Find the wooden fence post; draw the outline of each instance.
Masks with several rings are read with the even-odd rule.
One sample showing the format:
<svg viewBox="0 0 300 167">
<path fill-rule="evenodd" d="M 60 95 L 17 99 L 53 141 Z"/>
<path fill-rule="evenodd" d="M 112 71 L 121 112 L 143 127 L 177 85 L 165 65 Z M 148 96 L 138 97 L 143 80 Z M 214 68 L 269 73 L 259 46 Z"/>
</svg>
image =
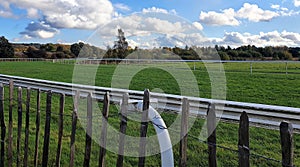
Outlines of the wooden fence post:
<svg viewBox="0 0 300 167">
<path fill-rule="evenodd" d="M 217 167 L 216 152 L 216 122 L 215 105 L 213 104 L 209 104 L 207 114 L 207 128 L 208 138 L 207 140 L 208 144 L 209 162 L 209 166 L 212 167 Z"/>
<path fill-rule="evenodd" d="M 44 140 L 43 150 L 42 165 L 44 167 L 46 167 L 48 163 L 48 155 L 49 149 L 50 133 L 50 129 L 51 113 L 52 96 L 52 92 L 50 91 L 47 92 L 46 107 L 46 119 L 45 123 Z"/>
<path fill-rule="evenodd" d="M 1 132 L 1 143 L 0 160 L 0 166 L 4 166 L 5 154 L 5 140 L 6 128 L 4 120 L 4 88 L 2 83 L 0 83 L 0 116 Z"/>
<path fill-rule="evenodd" d="M 104 167 L 105 165 L 106 146 L 107 135 L 107 131 L 108 119 L 109 111 L 110 101 L 109 92 L 105 92 L 107 93 L 104 95 L 103 107 L 102 114 L 103 115 L 102 120 L 102 127 L 100 139 L 100 143 L 99 160 L 99 167 Z"/>
<path fill-rule="evenodd" d="M 58 143 L 56 158 L 56 167 L 60 167 L 61 153 L 62 149 L 62 145 L 63 129 L 63 125 L 64 119 L 63 114 L 64 114 L 65 98 L 65 94 L 61 94 L 60 97 L 60 102 L 59 117 L 58 126 L 59 126 Z"/>
<path fill-rule="evenodd" d="M 13 110 L 13 101 L 14 101 L 13 97 L 14 85 L 13 80 L 9 80 L 9 117 L 8 134 L 8 166 L 11 167 L 12 165 L 12 161 L 13 155 L 12 151 L 13 143 L 13 118 L 12 114 Z"/>
<path fill-rule="evenodd" d="M 120 128 L 119 145 L 118 156 L 117 163 L 116 167 L 121 167 L 123 166 L 124 152 L 125 136 L 126 136 L 127 120 L 128 104 L 128 100 L 129 96 L 128 93 L 125 93 L 123 96 L 122 100 L 121 111 L 120 110 L 121 116 Z"/>
<path fill-rule="evenodd" d="M 249 141 L 249 121 L 247 113 L 245 111 L 241 114 L 240 118 L 239 127 L 239 139 L 238 143 L 239 157 L 239 166 L 242 167 L 249 167 L 250 165 L 249 160 L 250 156 Z"/>
<path fill-rule="evenodd" d="M 30 103 L 31 89 L 29 88 L 27 88 L 27 93 L 26 106 L 26 110 L 25 127 L 25 138 L 24 151 L 24 155 L 23 166 L 26 167 L 28 163 L 28 146 L 29 130 L 29 117 L 30 107 Z"/>
<path fill-rule="evenodd" d="M 20 143 L 21 139 L 22 123 L 22 109 L 23 111 L 22 106 L 22 89 L 20 86 L 18 89 L 18 125 L 17 140 L 17 166 L 19 167 L 21 165 L 20 162 L 21 157 L 20 152 Z"/>
<path fill-rule="evenodd" d="M 89 93 L 87 99 L 87 117 L 86 122 L 87 120 L 86 134 L 85 151 L 84 162 L 83 166 L 85 167 L 89 167 L 90 159 L 91 150 L 92 136 L 92 93 Z"/>
<path fill-rule="evenodd" d="M 293 148 L 293 128 L 291 123 L 287 122 L 283 121 L 285 122 L 281 122 L 280 127 L 280 136 L 281 140 L 282 158 L 282 166 L 285 167 L 292 167 L 293 165 L 293 153 L 294 155 Z"/>
<path fill-rule="evenodd" d="M 39 143 L 40 127 L 40 102 L 41 98 L 40 95 L 41 91 L 39 90 L 37 90 L 37 95 L 36 108 L 37 106 L 36 111 L 36 132 L 35 145 L 34 160 L 34 167 L 37 167 L 38 165 L 38 155 Z"/>
<path fill-rule="evenodd" d="M 143 108 L 142 119 L 140 131 L 140 137 L 139 154 L 139 159 L 138 166 L 140 167 L 144 167 L 145 165 L 146 147 L 146 137 L 148 126 L 148 113 L 150 101 L 150 93 L 148 89 L 147 88 L 144 92 L 143 103 Z"/>
<path fill-rule="evenodd" d="M 73 167 L 74 166 L 75 150 L 75 141 L 76 129 L 78 116 L 77 112 L 78 114 L 78 105 L 80 96 L 80 92 L 78 91 L 76 91 L 74 99 L 73 109 L 72 118 L 72 130 L 71 134 L 70 149 L 70 167 Z"/>
<path fill-rule="evenodd" d="M 187 147 L 188 127 L 189 108 L 189 102 L 187 98 L 185 98 L 183 99 L 182 108 L 181 127 L 180 139 L 180 153 L 179 166 L 182 167 L 186 167 L 187 165 Z"/>
</svg>

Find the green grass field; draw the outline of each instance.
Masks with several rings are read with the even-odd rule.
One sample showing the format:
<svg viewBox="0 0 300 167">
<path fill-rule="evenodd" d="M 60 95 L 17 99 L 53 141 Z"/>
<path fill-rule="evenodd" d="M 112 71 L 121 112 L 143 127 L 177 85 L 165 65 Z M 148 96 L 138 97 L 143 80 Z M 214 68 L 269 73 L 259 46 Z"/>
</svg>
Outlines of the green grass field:
<svg viewBox="0 0 300 167">
<path fill-rule="evenodd" d="M 253 65 L 253 74 L 250 74 L 249 63 L 225 63 L 224 65 L 226 81 L 226 100 L 257 103 L 277 105 L 296 107 L 300 107 L 300 63 L 289 64 L 288 75 L 285 74 L 285 63 L 258 63 Z M 72 82 L 74 65 L 66 64 L 55 64 L 47 62 L 0 62 L 0 73 L 4 74 L 20 76 L 65 82 Z M 180 94 L 180 90 L 175 78 L 167 72 L 161 69 L 162 66 L 180 67 L 180 64 L 158 64 L 146 69 L 140 71 L 133 77 L 128 89 L 141 90 L 148 88 L 151 90 L 157 91 L 161 90 L 166 93 L 176 94 Z M 196 63 L 196 71 L 192 71 L 197 80 L 197 83 L 199 87 L 199 97 L 211 98 L 211 92 L 212 84 L 206 69 L 203 63 Z M 126 78 L 128 77 L 120 74 L 115 74 L 116 65 L 100 65 L 97 71 L 95 85 L 98 86 L 111 87 L 112 80 L 112 76 L 122 78 Z M 89 72 L 95 69 L 95 65 L 83 65 L 79 67 L 84 70 L 80 70 L 81 74 L 85 78 L 79 83 L 87 84 L 91 84 L 90 76 Z M 122 88 L 125 86 L 117 83 L 113 85 Z M 129 65 L 130 69 L 138 68 L 138 65 L 132 66 Z M 189 86 L 189 81 L 184 81 L 185 85 Z M 193 70 L 193 63 L 190 63 L 189 65 Z M 180 68 L 175 68 L 174 71 L 180 71 Z M 184 75 L 184 72 L 177 72 Z M 143 64 L 139 66 L 148 66 Z"/>
<path fill-rule="evenodd" d="M 300 64 L 291 65 L 288 75 L 285 74 L 285 67 L 277 64 L 262 64 L 264 67 L 259 68 L 260 66 L 255 67 L 251 75 L 249 71 L 249 64 L 225 63 L 224 66 L 226 74 L 227 100 L 279 105 L 296 107 L 300 107 L 300 73 Z M 66 82 L 72 82 L 73 71 L 74 65 L 62 64 L 55 64 L 47 62 L 0 62 L 0 73 L 4 74 L 20 76 Z M 129 85 L 129 89 L 142 90 L 146 88 L 155 91 L 175 94 L 179 94 L 180 90 L 175 78 L 166 72 L 160 69 L 165 64 L 159 64 L 154 67 L 140 71 L 133 78 Z M 279 131 L 253 127 L 250 127 L 250 145 L 251 153 L 262 155 L 279 160 L 281 159 L 281 153 Z M 208 166 L 206 144 L 200 142 L 194 137 L 198 137 L 203 123 L 203 119 L 197 119 L 189 132 L 188 145 L 188 166 Z M 238 125 L 234 123 L 227 123 L 223 122 L 218 124 L 217 131 L 217 143 L 222 146 L 228 147 L 237 150 Z M 69 159 L 71 126 L 72 98 L 67 97 L 66 100 L 62 158 L 61 166 L 68 166 Z M 51 120 L 50 156 L 49 165 L 53 165 L 55 161 L 57 142 L 58 124 L 58 112 L 59 96 L 53 96 L 53 112 Z M 211 81 L 203 63 L 196 63 L 196 69 L 193 73 L 197 79 L 197 83 L 200 91 L 200 97 L 211 98 Z M 100 65 L 96 75 L 96 85 L 101 86 L 110 87 L 116 65 Z M 81 119 L 82 127 L 77 127 L 76 140 L 76 166 L 82 165 L 83 159 L 85 140 L 85 133 L 83 128 L 85 124 L 85 120 Z M 238 166 L 238 154 L 234 152 L 218 148 L 217 152 L 218 162 L 219 166 Z M 33 163 L 33 155 L 35 135 L 35 92 L 32 92 L 32 98 L 30 116 L 30 138 L 29 150 L 30 148 L 29 162 Z M 280 163 L 268 161 L 264 159 L 251 156 L 251 166 L 281 166 Z M 119 130 L 119 123 L 118 110 L 113 104 L 111 107 L 109 122 L 115 129 Z M 300 167 L 300 135 L 294 134 L 295 146 L 295 165 Z M 42 98 L 42 116 L 40 148 L 39 157 L 41 162 L 43 139 L 43 131 L 45 112 L 45 93 Z M 129 120 L 127 133 L 132 136 L 139 136 L 139 123 Z M 92 149 L 91 166 L 96 166 L 98 161 L 99 147 L 97 143 L 93 142 Z M 147 166 L 159 166 L 160 162 L 159 154 L 145 158 Z M 108 166 L 115 166 L 117 158 L 117 154 L 112 152 L 108 152 L 106 161 Z M 95 137 L 100 134 L 101 122 L 101 117 L 94 119 L 93 126 L 94 124 L 93 132 Z M 177 115 L 169 113 L 161 113 L 167 125 L 170 126 Z M 124 166 L 137 166 L 138 158 L 126 157 L 124 161 Z M 178 165 L 179 151 L 179 142 L 173 147 L 175 160 Z M 85 65 L 82 74 L 88 77 L 90 70 L 93 70 L 93 65 Z M 15 112 L 14 117 L 14 136 L 16 136 L 17 126 L 17 116 Z M 150 124 L 148 136 L 154 135 L 154 129 Z M 82 79 L 81 83 L 89 84 L 91 81 Z M 170 66 L 181 67 L 178 64 L 166 64 Z M 193 69 L 193 62 L 188 65 Z M 5 116 L 7 122 L 8 114 L 6 111 Z M 16 147 L 16 138 L 14 141 L 14 147 Z M 23 116 L 23 123 L 25 120 L 25 113 Z M 84 115 L 85 108 L 82 108 L 83 114 Z M 6 107 L 9 102 L 5 101 Z M 175 71 L 181 69 L 176 67 Z M 24 131 L 21 136 L 24 138 Z M 147 67 L 149 65 L 139 65 Z M 187 80 L 185 84 L 190 84 Z M 122 83 L 118 86 L 122 88 Z M 95 113 L 100 112 L 95 109 Z"/>
</svg>

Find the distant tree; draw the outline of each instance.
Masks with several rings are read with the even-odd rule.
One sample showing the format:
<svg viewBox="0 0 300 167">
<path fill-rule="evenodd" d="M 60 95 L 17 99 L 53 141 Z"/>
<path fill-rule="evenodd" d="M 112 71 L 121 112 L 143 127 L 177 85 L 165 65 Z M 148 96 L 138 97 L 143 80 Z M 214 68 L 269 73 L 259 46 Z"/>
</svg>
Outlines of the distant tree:
<svg viewBox="0 0 300 167">
<path fill-rule="evenodd" d="M 11 43 L 9 43 L 9 41 L 3 36 L 1 36 L 0 39 L 0 57 L 5 58 L 10 58 L 14 57 L 14 49 Z"/>
<path fill-rule="evenodd" d="M 253 50 L 249 50 L 251 51 L 248 51 L 251 55 L 252 58 L 257 59 L 262 58 L 263 57 L 261 53 Z"/>
<path fill-rule="evenodd" d="M 185 47 L 185 50 L 189 50 L 189 48 L 187 44 Z"/>
<path fill-rule="evenodd" d="M 228 45 L 226 50 L 228 51 L 231 50 L 231 47 L 229 46 Z"/>
<path fill-rule="evenodd" d="M 81 43 L 76 43 L 72 44 L 70 49 L 73 54 L 74 54 L 77 58 L 79 54 L 81 49 L 83 48 L 84 44 L 85 43 L 79 42 Z"/>
<path fill-rule="evenodd" d="M 56 49 L 57 52 L 63 52 L 64 50 L 64 49 L 60 44 Z"/>
<path fill-rule="evenodd" d="M 128 42 L 127 42 L 123 31 L 121 30 L 123 29 L 118 29 L 118 37 L 117 35 L 118 40 L 114 42 L 113 50 L 116 52 L 119 58 L 125 58 L 126 56 L 126 52 L 128 48 Z"/>
<path fill-rule="evenodd" d="M 296 47 L 294 48 L 289 48 L 289 52 L 293 55 L 292 56 L 296 58 L 296 57 L 300 57 L 300 47 Z"/>
<path fill-rule="evenodd" d="M 215 45 L 215 48 L 218 52 L 219 50 L 219 46 L 217 45 Z"/>
<path fill-rule="evenodd" d="M 66 54 L 65 56 L 64 52 L 56 52 L 56 53 L 52 55 L 56 56 L 54 57 L 59 59 L 62 58 L 66 58 Z"/>
<path fill-rule="evenodd" d="M 177 55 L 181 55 L 182 51 L 182 49 L 176 46 L 173 48 L 172 49 L 173 53 Z"/>
<path fill-rule="evenodd" d="M 293 58 L 292 54 L 289 52 L 285 50 L 285 51 L 278 52 L 278 54 L 277 54 L 279 58 L 279 59 L 284 60 L 292 60 Z"/>
<path fill-rule="evenodd" d="M 227 51 L 227 54 L 232 57 L 234 58 L 238 57 L 238 52 L 235 50 L 231 50 Z"/>
<path fill-rule="evenodd" d="M 123 31 L 121 30 L 123 29 L 118 29 L 118 37 L 117 35 L 118 40 L 114 42 L 114 46 L 113 49 L 121 49 L 126 50 L 128 47 L 128 42 L 127 42 Z"/>
<path fill-rule="evenodd" d="M 230 57 L 229 56 L 226 52 L 220 51 L 218 53 L 222 61 L 223 60 L 230 60 Z"/>
<path fill-rule="evenodd" d="M 273 53 L 274 55 L 274 51 L 273 47 L 269 46 L 268 46 L 264 48 L 262 52 L 262 54 L 266 57 L 272 57 L 273 56 L 274 58 Z"/>
<path fill-rule="evenodd" d="M 35 47 L 45 51 L 50 52 L 55 51 L 55 49 L 54 44 L 50 43 L 49 43 L 42 45 L 43 44 L 39 44 L 40 46 L 41 47 L 36 47 L 35 45 Z"/>
<path fill-rule="evenodd" d="M 238 56 L 244 58 L 251 58 L 252 56 L 248 51 L 243 48 L 243 51 L 240 51 Z"/>
<path fill-rule="evenodd" d="M 45 58 L 47 57 L 47 53 L 46 51 L 42 49 L 38 49 L 33 46 L 31 46 L 27 49 L 26 54 L 29 58 Z"/>
</svg>

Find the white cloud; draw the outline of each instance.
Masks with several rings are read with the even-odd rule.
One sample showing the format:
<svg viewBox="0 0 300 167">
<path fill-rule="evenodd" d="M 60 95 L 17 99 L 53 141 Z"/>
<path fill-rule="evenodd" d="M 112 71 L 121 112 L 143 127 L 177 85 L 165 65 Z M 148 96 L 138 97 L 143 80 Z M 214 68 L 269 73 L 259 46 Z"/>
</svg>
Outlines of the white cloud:
<svg viewBox="0 0 300 167">
<path fill-rule="evenodd" d="M 48 25 L 44 22 L 32 22 L 25 28 L 27 29 L 19 34 L 23 35 L 23 39 L 25 36 L 25 39 L 36 38 L 46 39 L 47 38 L 51 38 L 58 33 L 59 33 L 59 30 L 55 29 Z"/>
<path fill-rule="evenodd" d="M 258 34 L 243 33 L 235 32 L 225 33 L 223 38 L 211 38 L 210 41 L 215 44 L 222 45 L 228 45 L 233 47 L 237 47 L 243 45 L 254 45 L 259 47 L 262 46 L 283 46 L 283 45 L 287 46 L 291 46 L 291 47 L 300 45 L 300 35 L 299 33 L 283 31 L 281 32 L 276 31 L 272 31 L 270 32 L 261 32 Z"/>
<path fill-rule="evenodd" d="M 264 10 L 258 7 L 258 5 L 254 4 L 244 3 L 243 7 L 237 11 L 236 16 L 240 18 L 248 19 L 250 21 L 256 22 L 265 21 L 269 21 L 276 17 L 281 16 L 277 13 L 269 10 Z"/>
<path fill-rule="evenodd" d="M 116 9 L 123 11 L 130 11 L 131 10 L 129 6 L 126 5 L 121 3 L 118 3 L 113 5 Z"/>
<path fill-rule="evenodd" d="M 116 39 L 115 37 L 117 34 L 117 29 L 120 28 L 125 32 L 125 36 L 132 46 L 132 47 L 136 46 L 144 48 L 150 47 L 150 48 L 162 46 L 185 46 L 186 44 L 190 46 L 200 42 L 198 41 L 203 41 L 204 36 L 202 35 L 200 30 L 203 28 L 201 24 L 197 22 L 193 23 L 192 24 L 175 15 L 171 15 L 163 13 L 151 12 L 151 13 L 148 12 L 144 13 L 138 13 L 128 16 L 120 17 L 114 20 L 110 23 L 100 28 L 95 34 L 97 37 L 91 42 L 99 45 L 103 45 L 99 47 L 105 48 L 107 45 L 112 46 L 112 42 Z"/>
<path fill-rule="evenodd" d="M 300 5 L 300 0 L 294 0 L 294 5 L 295 7 L 299 7 Z"/>
<path fill-rule="evenodd" d="M 38 10 L 34 8 L 31 8 L 27 9 L 27 14 L 29 18 L 38 18 L 39 16 Z"/>
<path fill-rule="evenodd" d="M 13 5 L 17 8 L 26 9 L 29 17 L 33 17 L 37 16 L 39 10 L 41 17 L 40 15 L 40 20 L 41 20 L 55 28 L 68 28 L 91 29 L 95 29 L 98 25 L 102 25 L 108 23 L 112 19 L 114 12 L 113 6 L 109 0 L 90 0 L 87 2 L 84 0 L 37 0 L 33 1 L 23 0 L 7 0 L 6 3 L 0 3 L 1 6 L 5 7 Z"/>
<path fill-rule="evenodd" d="M 283 16 L 288 16 L 299 15 L 300 13 L 300 11 L 296 11 L 292 10 L 288 11 L 290 10 L 285 10 L 285 8 L 282 8 L 280 12 L 279 10 L 280 15 Z"/>
<path fill-rule="evenodd" d="M 125 32 L 127 37 L 128 36 L 147 36 L 154 32 L 164 34 L 175 34 L 182 33 L 184 32 L 186 28 L 191 28 L 186 26 L 182 25 L 182 23 L 178 21 L 174 21 L 171 19 L 162 19 L 159 17 L 161 14 L 159 16 L 157 13 L 155 18 L 153 15 L 150 15 L 154 13 L 145 12 L 147 13 L 139 13 L 132 15 L 124 17 L 120 17 L 114 20 L 107 25 L 103 27 L 100 28 L 97 32 L 101 37 L 105 37 L 109 38 L 112 37 L 114 38 L 116 34 L 116 30 L 121 27 Z M 162 13 L 162 15 L 167 15 L 169 14 L 164 14 Z"/>
<path fill-rule="evenodd" d="M 299 33 L 291 32 L 283 31 L 281 34 L 281 35 L 283 38 L 298 42 L 300 41 L 300 34 Z"/>
<path fill-rule="evenodd" d="M 3 10 L 0 9 L 0 17 L 9 18 L 15 18 L 16 17 L 11 11 Z"/>
<path fill-rule="evenodd" d="M 10 3 L 7 1 L 0 1 L 0 7 L 1 5 L 4 9 L 9 10 L 10 8 Z"/>
<path fill-rule="evenodd" d="M 205 38 L 198 29 L 202 27 L 201 23 L 195 22 L 191 24 L 183 21 L 174 21 L 179 18 L 169 17 L 165 17 L 168 14 L 162 14 L 163 17 L 159 17 L 161 14 L 156 14 L 154 18 L 152 13 L 148 15 L 144 13 L 145 14 L 138 14 L 125 17 L 120 17 L 105 27 L 101 27 L 97 33 L 97 36 L 103 40 L 104 36 L 107 35 L 106 46 L 108 45 L 112 46 L 112 43 L 108 43 L 114 41 L 117 34 L 116 29 L 118 28 L 122 28 L 129 42 L 132 47 L 137 46 L 141 48 L 149 48 L 165 46 L 173 47 L 175 46 L 184 47 L 185 45 L 192 46 L 212 46 L 216 44 L 221 45 L 229 45 L 233 47 L 237 47 L 242 45 L 271 46 L 285 45 L 290 46 L 300 46 L 300 35 L 299 33 L 284 31 L 280 32 L 276 31 L 268 32 L 262 32 L 258 34 L 243 33 L 237 32 L 226 32 L 222 38 Z M 99 38 L 95 42 L 100 43 Z"/>
<path fill-rule="evenodd" d="M 12 12 L 10 8 L 10 3 L 6 1 L 0 1 L 0 17 L 9 18 L 14 18 L 16 17 Z"/>
<path fill-rule="evenodd" d="M 128 39 L 127 41 L 129 46 L 133 47 L 131 48 L 140 47 L 140 44 L 137 42 L 131 39 Z"/>
<path fill-rule="evenodd" d="M 172 34 L 176 34 L 182 32 L 183 27 L 182 26 L 180 22 L 176 22 L 174 23 L 167 20 L 161 20 L 163 19 L 148 17 L 150 18 L 146 18 L 143 22 L 144 23 L 142 28 L 151 32 L 152 31 L 160 32 L 161 33 Z"/>
<path fill-rule="evenodd" d="M 219 13 L 214 11 L 205 12 L 201 11 L 199 18 L 201 22 L 207 24 L 207 25 L 220 26 L 226 25 L 233 26 L 239 26 L 241 22 L 240 20 L 242 19 L 246 19 L 252 22 L 256 22 L 269 21 L 276 17 L 283 16 L 292 15 L 296 13 L 291 11 L 289 11 L 289 13 L 287 8 L 280 7 L 280 5 L 271 5 L 271 8 L 275 9 L 277 11 L 264 10 L 258 7 L 258 5 L 254 4 L 244 3 L 242 7 L 236 11 L 235 10 L 231 8 L 223 10 Z"/>
<path fill-rule="evenodd" d="M 285 12 L 289 11 L 289 9 L 285 7 L 281 7 L 281 6 L 276 4 L 272 4 L 271 7 L 271 8 L 281 12 Z"/>
<path fill-rule="evenodd" d="M 177 13 L 178 12 L 174 9 L 173 9 L 168 12 L 171 14 L 172 14 L 176 15 Z"/>
<path fill-rule="evenodd" d="M 280 9 L 280 5 L 274 4 L 272 4 L 271 7 L 273 9 L 279 10 Z"/>
<path fill-rule="evenodd" d="M 205 12 L 201 12 L 199 17 L 200 21 L 206 24 L 215 26 L 228 25 L 233 26 L 237 26 L 241 23 L 235 18 L 235 13 L 234 9 L 230 8 L 222 11 L 222 13 L 218 13 L 213 11 Z"/>
<path fill-rule="evenodd" d="M 193 22 L 193 25 L 200 30 L 203 30 L 203 25 L 202 27 L 201 23 L 197 22 Z"/>
<path fill-rule="evenodd" d="M 173 9 L 169 11 L 165 9 L 154 7 L 150 7 L 152 8 L 146 8 L 142 9 L 142 12 L 145 13 L 151 13 L 149 12 L 157 13 L 172 14 L 177 14 L 176 10 L 174 9 Z"/>
<path fill-rule="evenodd" d="M 223 42 L 228 43 L 228 45 L 230 45 L 238 43 L 244 43 L 244 36 L 241 34 L 237 32 L 233 32 L 229 33 L 225 33 L 223 40 Z"/>
</svg>

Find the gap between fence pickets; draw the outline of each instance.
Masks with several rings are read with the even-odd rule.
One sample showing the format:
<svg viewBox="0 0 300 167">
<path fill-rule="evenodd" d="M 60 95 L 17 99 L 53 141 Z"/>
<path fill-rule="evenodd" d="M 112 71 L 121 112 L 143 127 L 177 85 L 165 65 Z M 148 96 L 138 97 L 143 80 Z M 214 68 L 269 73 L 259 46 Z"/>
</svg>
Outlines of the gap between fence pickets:
<svg viewBox="0 0 300 167">
<path fill-rule="evenodd" d="M 249 119 L 247 113 L 243 112 L 240 117 L 239 134 L 239 141 L 237 145 L 239 154 L 239 166 L 249 166 L 249 158 L 251 154 L 251 143 L 249 143 Z M 280 137 L 282 154 L 282 158 L 281 162 L 282 166 L 287 167 L 293 166 L 294 155 L 293 134 L 293 128 L 291 123 L 283 121 L 280 125 Z M 216 137 L 217 133 L 216 128 L 216 113 L 215 104 L 209 104 L 207 115 L 207 129 L 209 136 L 207 140 L 209 155 L 209 166 L 217 166 L 217 158 L 216 154 L 217 150 L 217 144 Z M 183 99 L 182 110 L 181 130 L 180 135 L 182 138 L 180 145 L 180 157 L 179 166 L 187 166 L 188 164 L 186 151 L 187 149 L 188 140 L 187 139 L 189 135 L 187 134 L 188 122 L 189 103 L 188 99 Z M 52 92 L 48 90 L 46 101 L 46 115 L 42 163 L 43 167 L 48 165 L 48 158 L 50 134 L 51 108 L 52 102 Z M 89 166 L 91 150 L 92 116 L 92 94 L 90 93 L 87 98 L 87 130 L 85 151 L 84 158 L 84 166 Z M 126 117 L 128 102 L 128 94 L 124 94 L 121 109 L 121 113 L 120 132 L 122 132 L 120 136 L 119 154 L 118 161 L 121 167 L 123 164 L 124 143 L 124 139 L 126 132 L 127 117 Z M 22 131 L 22 114 L 23 110 L 22 105 L 22 88 L 18 88 L 18 96 L 17 100 L 18 106 L 18 118 L 17 153 L 17 166 L 20 166 L 21 158 L 20 154 L 21 138 L 20 132 Z M 79 92 L 76 92 L 72 122 L 71 149 L 70 166 L 74 166 L 74 153 L 75 149 L 74 145 L 75 141 L 75 135 L 77 116 Z M 1 135 L 1 141 L 5 141 L 5 134 L 4 109 L 4 89 L 3 84 L 0 84 L 0 113 Z M 30 87 L 27 91 L 25 129 L 25 143 L 28 142 L 28 129 L 30 96 Z M 60 130 L 63 126 L 63 113 L 65 96 L 61 94 L 60 105 Z M 9 111 L 13 110 L 13 82 L 10 80 L 9 95 Z M 146 89 L 143 104 L 143 109 L 149 109 L 150 93 Z M 37 92 L 37 105 L 36 126 L 39 127 L 40 91 Z M 12 166 L 12 158 L 9 151 L 13 150 L 12 140 L 8 140 L 8 165 Z M 107 92 L 105 102 L 107 105 L 105 109 L 107 114 L 103 113 L 108 120 L 109 100 L 109 96 Z M 144 117 L 141 126 L 141 137 L 147 133 L 145 129 L 145 122 Z M 1 142 L 1 154 L 0 154 L 3 164 L 5 159 L 3 154 L 4 146 L 4 142 Z M 145 166 L 145 159 L 139 158 L 139 166 Z M 24 155 L 24 166 L 27 166 L 27 155 Z M 58 139 L 58 156 L 59 156 L 61 142 Z M 59 165 L 60 161 L 60 157 L 56 157 L 56 164 Z M 10 117 L 9 122 L 9 126 L 12 126 L 12 120 Z M 142 144 L 146 145 L 145 141 L 140 140 Z M 62 135 L 62 130 L 59 133 L 60 139 Z M 140 151 L 141 155 L 145 155 L 146 154 Z M 11 113 L 9 112 L 9 117 L 12 116 Z M 35 165 L 37 165 L 36 160 L 34 161 Z M 28 148 L 25 147 L 25 153 Z M 11 135 L 7 137 L 10 139 Z M 36 133 L 38 135 L 38 129 Z M 101 140 L 106 140 L 106 138 Z M 38 145 L 36 145 L 37 150 Z"/>
</svg>

